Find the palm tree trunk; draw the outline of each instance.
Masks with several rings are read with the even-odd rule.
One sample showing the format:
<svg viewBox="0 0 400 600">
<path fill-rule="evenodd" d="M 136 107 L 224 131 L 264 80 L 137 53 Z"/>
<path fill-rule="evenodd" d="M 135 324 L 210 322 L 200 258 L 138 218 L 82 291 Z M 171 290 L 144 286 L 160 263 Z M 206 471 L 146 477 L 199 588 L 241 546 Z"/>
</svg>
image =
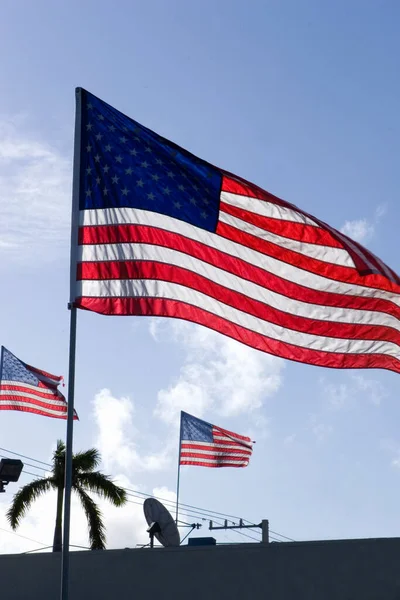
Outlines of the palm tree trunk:
<svg viewBox="0 0 400 600">
<path fill-rule="evenodd" d="M 60 486 L 57 491 L 57 507 L 55 527 L 53 545 L 53 552 L 61 552 L 62 548 L 62 524 L 63 502 L 63 496 L 64 488 Z"/>
</svg>

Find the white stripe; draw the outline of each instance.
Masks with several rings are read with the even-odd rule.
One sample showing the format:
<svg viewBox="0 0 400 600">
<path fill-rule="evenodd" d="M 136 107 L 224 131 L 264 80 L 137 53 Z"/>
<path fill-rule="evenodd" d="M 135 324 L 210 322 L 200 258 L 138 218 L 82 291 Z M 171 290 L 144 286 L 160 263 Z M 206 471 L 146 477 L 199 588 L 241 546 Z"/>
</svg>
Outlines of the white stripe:
<svg viewBox="0 0 400 600">
<path fill-rule="evenodd" d="M 8 401 L 0 400 L 0 407 L 9 405 L 17 407 L 28 407 L 41 412 L 46 413 L 50 415 L 55 415 L 66 414 L 67 411 L 59 411 L 39 406 L 35 404 L 32 404 L 28 402 Z"/>
<path fill-rule="evenodd" d="M 274 244 L 287 250 L 299 253 L 308 257 L 332 264 L 354 268 L 355 266 L 353 260 L 348 252 L 344 249 L 303 242 L 284 237 L 263 229 L 245 221 L 221 211 L 220 214 L 220 221 L 237 229 L 245 233 Z"/>
<path fill-rule="evenodd" d="M 292 208 L 282 206 L 266 201 L 253 198 L 243 195 L 222 191 L 220 195 L 221 200 L 226 203 L 243 210 L 262 216 L 279 220 L 287 221 L 315 226 L 319 228 L 318 224 L 308 217 Z"/>
<path fill-rule="evenodd" d="M 211 465 L 218 464 L 222 464 L 220 463 L 227 464 L 237 465 L 244 464 L 248 464 L 249 460 L 248 458 L 233 460 L 235 459 L 225 460 L 212 460 L 205 457 L 200 458 L 196 457 L 182 457 L 180 462 L 189 461 L 192 463 L 196 462 L 207 463 Z"/>
<path fill-rule="evenodd" d="M 188 303 L 209 312 L 235 324 L 260 334 L 282 342 L 314 350 L 338 353 L 353 354 L 383 354 L 400 359 L 400 349 L 397 344 L 380 340 L 353 340 L 318 336 L 288 329 L 262 320 L 249 314 L 222 303 L 202 293 L 174 283 L 151 280 L 108 280 L 104 281 L 86 281 L 78 282 L 78 295 L 87 297 L 114 298 L 134 297 L 165 298 Z"/>
<path fill-rule="evenodd" d="M 1 380 L 1 385 L 6 385 L 22 387 L 45 394 L 52 396 L 58 396 L 59 392 L 46 388 L 44 388 L 21 382 L 15 381 Z"/>
<path fill-rule="evenodd" d="M 358 324 L 388 326 L 400 331 L 400 321 L 393 316 L 382 312 L 348 308 L 322 306 L 304 302 L 298 299 L 293 299 L 270 290 L 250 281 L 241 278 L 226 271 L 182 252 L 149 244 L 111 244 L 107 245 L 94 245 L 82 246 L 80 250 L 82 262 L 113 261 L 126 261 L 130 260 L 160 262 L 183 268 L 202 276 L 227 288 L 261 302 L 271 307 L 297 316 L 316 320 Z"/>
<path fill-rule="evenodd" d="M 103 209 L 80 211 L 80 225 L 90 226 L 99 225 L 138 224 L 145 225 L 163 229 L 184 236 L 249 263 L 292 282 L 315 290 L 347 295 L 380 298 L 391 301 L 400 307 L 400 294 L 395 294 L 390 292 L 332 280 L 268 256 L 237 243 L 174 218 L 152 212 L 122 207 L 118 209 Z"/>
<path fill-rule="evenodd" d="M 0 398 L 3 396 L 14 396 L 18 398 L 25 398 L 37 400 L 46 404 L 57 406 L 66 406 L 66 402 L 62 400 L 57 400 L 49 398 L 44 398 L 34 394 L 19 391 L 7 390 L 0 390 Z"/>
</svg>

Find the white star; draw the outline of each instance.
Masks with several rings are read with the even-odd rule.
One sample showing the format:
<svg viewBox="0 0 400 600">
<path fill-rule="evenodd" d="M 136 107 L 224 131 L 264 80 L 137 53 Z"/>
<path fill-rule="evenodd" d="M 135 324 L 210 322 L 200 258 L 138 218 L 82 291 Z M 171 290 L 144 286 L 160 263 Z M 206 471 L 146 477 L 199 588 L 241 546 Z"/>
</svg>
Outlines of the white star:
<svg viewBox="0 0 400 600">
<path fill-rule="evenodd" d="M 118 184 L 118 182 L 120 178 L 117 176 L 113 176 L 112 179 L 112 183 L 117 184 Z"/>
<path fill-rule="evenodd" d="M 170 170 L 167 174 L 168 177 L 173 178 L 175 177 L 175 174 L 171 171 Z"/>
<path fill-rule="evenodd" d="M 199 191 L 199 187 L 196 185 L 191 186 L 193 187 L 193 188 L 196 192 Z"/>
<path fill-rule="evenodd" d="M 180 191 L 185 191 L 185 187 L 183 185 L 179 185 L 178 188 Z"/>
<path fill-rule="evenodd" d="M 86 169 L 86 173 L 89 175 L 91 175 L 92 169 L 93 168 L 89 167 Z"/>
<path fill-rule="evenodd" d="M 108 193 L 108 189 L 105 187 L 104 186 L 103 193 L 106 197 Z"/>
<path fill-rule="evenodd" d="M 182 207 L 181 203 L 177 202 L 174 202 L 175 209 L 176 207 L 178 210 Z"/>
<path fill-rule="evenodd" d="M 207 198 L 203 198 L 203 201 L 205 205 L 208 205 L 210 202 Z"/>
<path fill-rule="evenodd" d="M 101 182 L 101 178 L 99 177 L 96 178 L 96 182 L 99 186 Z"/>
<path fill-rule="evenodd" d="M 91 152 L 92 148 L 92 147 L 91 145 L 87 145 L 86 150 L 87 152 Z"/>
<path fill-rule="evenodd" d="M 197 203 L 196 199 L 193 197 L 191 197 L 189 201 L 190 201 L 191 204 L 196 205 Z"/>
<path fill-rule="evenodd" d="M 100 158 L 101 158 L 99 154 L 98 154 L 94 157 L 95 161 L 96 162 L 100 162 Z"/>
<path fill-rule="evenodd" d="M 129 191 L 125 186 L 125 188 L 121 190 L 123 196 L 127 196 L 129 192 Z"/>
<path fill-rule="evenodd" d="M 91 197 L 92 192 L 91 190 L 87 190 L 86 192 L 86 196 L 89 197 Z"/>
<path fill-rule="evenodd" d="M 127 175 L 131 175 L 133 173 L 133 169 L 129 167 L 129 168 L 125 170 L 125 172 Z"/>
<path fill-rule="evenodd" d="M 206 219 L 207 217 L 207 213 L 204 211 L 202 211 L 201 215 L 203 219 Z"/>
<path fill-rule="evenodd" d="M 90 110 L 94 109 L 93 108 L 93 107 L 92 103 L 88 103 L 87 105 L 87 109 Z"/>
<path fill-rule="evenodd" d="M 181 171 L 181 176 L 187 179 L 188 177 L 188 175 L 183 171 Z"/>
<path fill-rule="evenodd" d="M 156 161 L 157 164 L 159 165 L 163 165 L 163 161 L 161 159 L 157 158 Z"/>
<path fill-rule="evenodd" d="M 150 153 L 152 153 L 152 149 L 150 147 L 146 147 L 145 150 L 145 152 Z"/>
<path fill-rule="evenodd" d="M 127 127 L 123 127 L 123 131 L 126 132 L 130 131 L 129 130 Z"/>
<path fill-rule="evenodd" d="M 109 125 L 108 127 L 111 132 L 115 132 L 115 128 L 114 125 Z"/>
<path fill-rule="evenodd" d="M 100 133 L 99 133 L 95 136 L 97 141 L 100 141 L 102 139 L 103 135 Z"/>
<path fill-rule="evenodd" d="M 153 193 L 149 193 L 148 195 L 147 193 L 147 198 L 152 201 L 153 200 L 155 199 L 155 195 Z"/>
<path fill-rule="evenodd" d="M 156 182 L 158 182 L 160 178 L 157 174 L 153 174 L 155 175 L 152 175 L 152 179 Z"/>
<path fill-rule="evenodd" d="M 127 142 L 127 138 L 124 136 L 119 138 L 122 143 L 126 143 Z"/>
<path fill-rule="evenodd" d="M 108 173 L 109 169 L 109 166 L 107 165 L 106 164 L 103 168 L 104 173 Z"/>
<path fill-rule="evenodd" d="M 122 158 L 124 158 L 120 155 L 116 156 L 118 157 L 115 157 L 116 162 L 121 163 L 122 163 Z"/>
<path fill-rule="evenodd" d="M 102 114 L 98 114 L 98 119 L 102 121 L 104 120 L 104 116 Z"/>
<path fill-rule="evenodd" d="M 171 194 L 171 190 L 167 187 L 163 188 L 163 190 L 164 194 L 169 195 Z"/>
<path fill-rule="evenodd" d="M 136 158 L 137 154 L 137 150 L 135 149 L 131 149 L 130 151 L 130 155 L 135 156 Z"/>
<path fill-rule="evenodd" d="M 140 180 L 137 180 L 136 185 L 140 187 L 143 187 L 144 185 L 144 183 L 142 179 L 138 179 Z"/>
<path fill-rule="evenodd" d="M 105 146 L 105 151 L 110 152 L 112 148 L 110 144 L 109 144 Z"/>
<path fill-rule="evenodd" d="M 148 168 L 149 164 L 149 163 L 146 162 L 148 161 L 144 161 L 141 163 L 141 167 L 144 168 Z"/>
<path fill-rule="evenodd" d="M 141 142 L 140 138 L 137 136 L 135 136 L 134 139 L 135 141 L 140 142 Z"/>
<path fill-rule="evenodd" d="M 91 131 L 93 126 L 90 122 L 86 125 L 86 127 L 87 131 Z"/>
</svg>

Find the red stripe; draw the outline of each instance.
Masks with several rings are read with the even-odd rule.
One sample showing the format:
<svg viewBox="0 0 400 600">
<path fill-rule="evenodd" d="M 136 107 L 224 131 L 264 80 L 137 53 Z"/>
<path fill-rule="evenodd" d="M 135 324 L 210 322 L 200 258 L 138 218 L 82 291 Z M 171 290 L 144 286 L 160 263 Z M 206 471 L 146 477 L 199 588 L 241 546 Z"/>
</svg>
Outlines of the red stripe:
<svg viewBox="0 0 400 600">
<path fill-rule="evenodd" d="M 400 288 L 383 276 L 374 274 L 360 275 L 356 269 L 322 261 L 300 253 L 292 251 L 249 234 L 227 224 L 219 222 L 217 228 L 217 234 L 225 238 L 252 249 L 260 253 L 277 259 L 288 264 L 292 265 L 309 272 L 316 274 L 331 280 L 384 290 L 400 294 Z"/>
<path fill-rule="evenodd" d="M 76 307 L 107 315 L 133 315 L 173 317 L 197 323 L 224 334 L 249 346 L 277 356 L 298 362 L 333 368 L 383 368 L 400 373 L 400 361 L 392 357 L 381 354 L 361 354 L 331 353 L 304 348 L 272 339 L 229 322 L 206 311 L 178 301 L 156 298 L 102 298 L 82 297 L 75 300 Z"/>
<path fill-rule="evenodd" d="M 212 464 L 200 462 L 180 461 L 180 465 L 187 466 L 195 466 L 213 468 L 231 467 L 236 468 L 242 468 L 247 466 L 248 465 L 234 464 Z"/>
<path fill-rule="evenodd" d="M 327 231 L 312 225 L 262 216 L 231 205 L 221 201 L 220 206 L 220 211 L 241 219 L 262 229 L 287 238 L 301 242 L 340 248 L 344 247 Z"/>
<path fill-rule="evenodd" d="M 23 412 L 27 412 L 37 414 L 43 416 L 54 418 L 64 419 L 68 418 L 66 413 L 61 414 L 49 414 L 40 410 L 41 409 L 35 409 L 31 407 L 23 406 L 16 407 L 11 404 L 9 405 L 1 405 L 0 410 L 13 410 Z M 76 420 L 77 418 L 75 415 L 74 419 Z"/>
<path fill-rule="evenodd" d="M 251 443 L 251 439 L 249 437 L 240 435 L 225 429 L 219 427 L 214 425 L 213 427 L 213 431 L 214 437 L 216 434 L 219 435 L 221 434 L 230 437 L 232 437 L 238 440 L 242 440 L 244 442 L 246 442 Z M 217 443 L 220 443 L 219 439 Z M 240 441 L 238 442 L 240 445 Z"/>
<path fill-rule="evenodd" d="M 236 445 L 240 448 L 244 448 L 244 445 L 240 441 L 236 442 L 233 440 L 228 441 L 223 439 L 218 438 L 209 446 L 205 446 L 205 448 L 214 448 L 215 445 L 222 446 L 229 445 L 233 445 L 238 444 Z M 196 444 L 196 441 L 182 440 L 182 444 L 190 445 L 191 444 Z M 246 440 L 251 441 L 247 437 Z"/>
<path fill-rule="evenodd" d="M 245 456 L 251 456 L 253 450 L 249 449 L 246 449 L 242 446 L 236 446 L 236 448 L 227 448 L 225 449 L 221 448 L 217 448 L 214 446 L 209 446 L 199 445 L 194 442 L 190 444 L 182 442 L 181 447 L 181 451 L 186 453 L 199 452 L 199 451 L 208 452 L 224 456 L 229 453 L 230 454 Z"/>
<path fill-rule="evenodd" d="M 26 387 L 22 385 L 13 385 L 1 383 L 0 386 L 0 390 L 6 390 L 4 391 L 13 390 L 19 392 L 23 392 L 35 395 L 39 398 L 52 399 L 58 400 L 62 401 L 65 400 L 64 396 L 60 393 L 52 393 L 51 395 L 40 392 Z"/>
<path fill-rule="evenodd" d="M 26 364 L 25 365 L 29 370 L 38 375 L 40 375 L 44 377 L 59 383 L 62 381 L 63 377 L 61 376 L 56 376 L 45 371 L 36 368 Z"/>
<path fill-rule="evenodd" d="M 198 258 L 203 261 L 283 295 L 305 302 L 326 306 L 334 306 L 342 308 L 352 308 L 364 310 L 374 310 L 390 314 L 400 319 L 400 307 L 387 300 L 319 291 L 293 283 L 256 266 L 195 241 L 189 239 L 177 234 L 145 226 L 123 225 L 115 226 L 83 227 L 80 231 L 80 236 L 83 244 L 126 243 L 148 243 L 170 248 Z M 77 263 L 77 279 L 124 279 L 123 264 L 139 264 L 138 261 L 117 262 Z M 122 265 L 116 268 L 110 265 Z M 97 264 L 104 266 L 99 267 L 93 266 Z"/>
<path fill-rule="evenodd" d="M 332 328 L 332 321 L 315 320 L 281 311 L 264 303 L 222 286 L 194 272 L 172 265 L 160 263 L 141 261 L 131 261 L 129 262 L 83 263 L 81 269 L 87 279 L 114 279 L 118 280 L 131 279 L 149 279 L 166 281 L 182 285 L 205 294 L 223 303 L 261 319 L 285 328 L 320 336 L 348 339 L 382 340 L 391 341 L 400 346 L 400 331 L 386 326 L 359 324 L 352 324 L 336 322 Z"/>
<path fill-rule="evenodd" d="M 236 175 L 226 174 L 222 180 L 221 190 L 248 197 L 266 201 L 292 209 L 301 214 L 305 214 L 294 205 L 277 197 L 254 184 L 250 183 Z"/>
</svg>

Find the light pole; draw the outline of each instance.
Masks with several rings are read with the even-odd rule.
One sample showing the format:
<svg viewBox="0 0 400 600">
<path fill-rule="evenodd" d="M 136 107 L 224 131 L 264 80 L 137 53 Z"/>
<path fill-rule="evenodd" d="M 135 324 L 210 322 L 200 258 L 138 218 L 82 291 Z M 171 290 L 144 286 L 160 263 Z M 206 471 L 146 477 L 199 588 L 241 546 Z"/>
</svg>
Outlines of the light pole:
<svg viewBox="0 0 400 600">
<path fill-rule="evenodd" d="M 16 482 L 18 481 L 24 465 L 21 460 L 17 459 L 9 459 L 5 458 L 0 460 L 0 493 L 5 493 L 5 487 L 11 482 Z"/>
</svg>

